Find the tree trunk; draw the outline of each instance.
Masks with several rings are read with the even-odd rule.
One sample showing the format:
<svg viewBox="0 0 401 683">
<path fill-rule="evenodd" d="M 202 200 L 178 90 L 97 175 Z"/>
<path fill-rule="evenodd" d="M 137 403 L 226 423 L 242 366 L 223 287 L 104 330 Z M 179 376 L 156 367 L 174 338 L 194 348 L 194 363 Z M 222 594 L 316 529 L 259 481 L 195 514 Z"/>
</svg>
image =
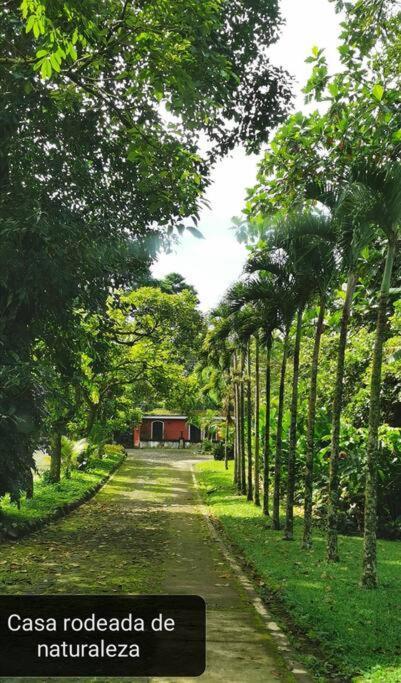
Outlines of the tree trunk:
<svg viewBox="0 0 401 683">
<path fill-rule="evenodd" d="M 372 367 L 370 395 L 369 428 L 368 432 L 365 495 L 364 547 L 362 585 L 367 588 L 377 588 L 376 536 L 377 518 L 377 470 L 378 448 L 378 434 L 381 418 L 381 387 L 383 348 L 385 338 L 388 300 L 396 247 L 395 235 L 388 243 L 387 256 L 380 293 Z"/>
<path fill-rule="evenodd" d="M 328 515 L 327 522 L 328 531 L 327 542 L 327 560 L 335 562 L 339 560 L 338 547 L 338 531 L 339 479 L 338 469 L 339 459 L 339 452 L 344 375 L 345 363 L 345 355 L 349 322 L 351 312 L 353 296 L 357 280 L 356 272 L 351 271 L 348 276 L 346 295 L 343 307 L 339 342 L 337 358 L 337 367 L 333 403 L 331 449 L 330 462 L 329 485 Z"/>
<path fill-rule="evenodd" d="M 57 431 L 54 435 L 53 440 L 51 452 L 50 475 L 50 479 L 53 483 L 57 483 L 60 481 L 61 473 L 61 463 L 62 441 L 62 436 L 61 432 Z"/>
<path fill-rule="evenodd" d="M 224 458 L 225 470 L 228 470 L 228 450 L 229 428 L 229 423 L 230 419 L 229 408 L 227 408 L 226 422 L 225 437 L 224 454 Z M 228 407 L 230 403 L 230 397 L 228 397 L 228 405 L 227 403 Z"/>
<path fill-rule="evenodd" d="M 89 440 L 96 418 L 98 413 L 99 404 L 94 404 L 92 402 L 89 406 L 89 411 L 87 421 L 86 432 L 86 436 Z"/>
<path fill-rule="evenodd" d="M 252 398 L 251 375 L 251 344 L 250 340 L 248 344 L 247 367 L 247 447 L 248 469 L 248 482 L 247 501 L 253 501 L 253 474 L 252 451 Z"/>
<path fill-rule="evenodd" d="M 29 468 L 27 472 L 26 496 L 27 499 L 32 499 L 34 496 L 34 482 L 33 473 L 31 468 Z"/>
<path fill-rule="evenodd" d="M 293 516 L 295 485 L 295 471 L 296 459 L 297 437 L 298 401 L 299 375 L 300 352 L 302 332 L 302 324 L 303 308 L 299 308 L 297 315 L 295 344 L 294 348 L 293 371 L 292 390 L 291 413 L 290 432 L 288 456 L 288 475 L 287 486 L 286 517 L 284 539 L 291 541 L 293 540 Z"/>
<path fill-rule="evenodd" d="M 280 530 L 280 494 L 281 472 L 282 446 L 282 431 L 284 408 L 285 380 L 288 351 L 288 330 L 286 330 L 284 339 L 282 361 L 280 377 L 279 400 L 278 406 L 277 427 L 276 444 L 274 470 L 274 483 L 273 510 L 272 527 L 276 530 Z"/>
<path fill-rule="evenodd" d="M 238 486 L 239 476 L 238 472 L 239 454 L 239 422 L 238 399 L 238 385 L 235 379 L 234 386 L 234 418 L 235 422 L 234 441 L 234 483 Z"/>
<path fill-rule="evenodd" d="M 314 345 L 311 369 L 310 388 L 308 406 L 308 416 L 306 440 L 306 454 L 305 475 L 304 498 L 304 519 L 303 540 L 302 547 L 305 549 L 310 549 L 312 545 L 312 509 L 313 487 L 314 451 L 314 435 L 316 414 L 317 384 L 319 364 L 320 345 L 324 327 L 325 303 L 325 294 L 320 299 L 319 313 L 316 327 Z"/>
<path fill-rule="evenodd" d="M 255 459 L 254 474 L 254 499 L 255 505 L 260 506 L 260 460 L 259 445 L 260 441 L 259 432 L 260 424 L 259 420 L 260 402 L 260 364 L 259 341 L 258 335 L 255 335 L 255 454 L 254 461 Z"/>
<path fill-rule="evenodd" d="M 263 460 L 263 512 L 267 517 L 269 514 L 269 482 L 270 452 L 270 424 L 271 402 L 271 358 L 272 338 L 269 332 L 266 347 L 266 385 L 265 408 L 265 434 Z"/>
<path fill-rule="evenodd" d="M 244 381 L 245 359 L 245 352 L 242 352 L 241 363 L 241 372 L 240 395 L 240 412 L 241 416 L 240 429 L 240 438 L 241 442 L 240 457 L 240 465 L 241 471 L 240 475 L 241 489 L 241 493 L 245 496 L 247 492 L 246 477 L 246 465 L 245 442 L 245 385 Z"/>
</svg>

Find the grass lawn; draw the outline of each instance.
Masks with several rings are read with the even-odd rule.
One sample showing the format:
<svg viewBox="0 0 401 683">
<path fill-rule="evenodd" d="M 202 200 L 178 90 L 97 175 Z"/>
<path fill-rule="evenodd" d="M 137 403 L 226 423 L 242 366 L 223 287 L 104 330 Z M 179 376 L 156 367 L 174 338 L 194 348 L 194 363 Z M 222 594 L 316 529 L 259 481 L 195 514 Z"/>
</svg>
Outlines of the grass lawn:
<svg viewBox="0 0 401 683">
<path fill-rule="evenodd" d="M 100 480 L 113 471 L 125 456 L 116 453 L 105 456 L 101 459 L 92 459 L 90 467 L 87 471 L 72 470 L 70 478 L 63 478 L 60 483 L 54 484 L 45 483 L 39 479 L 35 482 L 34 497 L 28 500 L 23 497 L 19 510 L 15 504 L 10 503 L 7 497 L 0 499 L 0 532 L 2 526 L 6 528 L 13 527 L 17 528 L 25 525 L 29 522 L 35 522 L 47 517 L 65 505 L 80 500 L 90 489 L 98 484 Z"/>
<path fill-rule="evenodd" d="M 353 537 L 340 537 L 341 563 L 329 566 L 325 561 L 325 538 L 321 531 L 315 530 L 314 548 L 310 551 L 301 550 L 302 519 L 297 517 L 294 542 L 282 541 L 282 532 L 276 532 L 268 528 L 269 522 L 254 505 L 237 495 L 232 485 L 232 463 L 228 474 L 224 469 L 224 463 L 214 461 L 197 464 L 197 477 L 204 500 L 209 505 L 211 514 L 221 523 L 229 539 L 238 546 L 244 556 L 266 585 L 266 598 L 274 593 L 294 624 L 311 639 L 320 645 L 328 664 L 325 670 L 326 665 L 311 655 L 304 657 L 305 663 L 324 679 L 331 662 L 341 674 L 341 680 L 388 683 L 401 683 L 401 542 L 380 541 L 378 547 L 380 587 L 374 591 L 368 591 L 359 587 L 361 569 L 362 539 Z"/>
</svg>

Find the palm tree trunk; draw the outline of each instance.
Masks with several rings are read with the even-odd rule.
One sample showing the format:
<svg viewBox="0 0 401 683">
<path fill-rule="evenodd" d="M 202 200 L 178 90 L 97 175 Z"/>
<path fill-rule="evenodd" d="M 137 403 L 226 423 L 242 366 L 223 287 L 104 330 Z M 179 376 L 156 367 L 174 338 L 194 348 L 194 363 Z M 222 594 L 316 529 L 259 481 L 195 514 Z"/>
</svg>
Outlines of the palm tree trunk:
<svg viewBox="0 0 401 683">
<path fill-rule="evenodd" d="M 310 386 L 308 406 L 308 416 L 306 440 L 306 454 L 305 477 L 304 500 L 304 519 L 303 540 L 302 547 L 305 549 L 310 549 L 312 545 L 312 509 L 313 487 L 314 451 L 314 435 L 316 415 L 317 385 L 321 340 L 324 328 L 325 302 L 325 295 L 321 295 L 319 313 L 316 327 L 311 370 Z"/>
<path fill-rule="evenodd" d="M 288 330 L 287 328 L 284 339 L 280 380 L 278 412 L 277 423 L 276 446 L 275 454 L 274 475 L 273 513 L 272 524 L 273 529 L 280 530 L 280 495 L 281 473 L 282 447 L 282 432 L 284 408 L 285 381 L 288 350 Z"/>
<path fill-rule="evenodd" d="M 224 454 L 224 458 L 225 470 L 228 470 L 228 450 L 229 428 L 229 422 L 230 420 L 229 407 L 227 407 L 226 423 L 225 436 Z M 228 395 L 228 399 L 227 406 L 231 405 L 230 404 L 230 398 Z"/>
<path fill-rule="evenodd" d="M 254 471 L 254 499 L 255 505 L 260 506 L 260 467 L 259 438 L 259 428 L 260 424 L 259 421 L 260 399 L 260 364 L 259 341 L 258 335 L 255 335 L 255 454 L 254 458 L 255 462 Z"/>
<path fill-rule="evenodd" d="M 292 390 L 291 413 L 290 432 L 288 458 L 288 473 L 287 488 L 286 517 L 284 539 L 289 541 L 293 540 L 293 516 L 295 485 L 295 472 L 296 458 L 297 436 L 298 400 L 299 376 L 300 350 L 301 345 L 303 308 L 299 308 L 297 313 L 296 334 L 294 350 Z"/>
<path fill-rule="evenodd" d="M 237 369 L 236 354 L 234 354 L 232 371 L 233 375 L 233 379 L 234 417 L 234 458 L 233 479 L 233 483 L 237 485 L 238 479 L 238 403 L 237 380 L 237 375 L 236 377 Z"/>
<path fill-rule="evenodd" d="M 247 447 L 248 469 L 248 480 L 247 501 L 253 501 L 253 474 L 252 451 L 252 415 L 251 370 L 251 344 L 250 340 L 248 344 L 247 365 Z"/>
<path fill-rule="evenodd" d="M 349 322 L 351 312 L 353 296 L 357 280 L 356 272 L 350 271 L 348 277 L 345 301 L 344 301 L 337 358 L 337 365 L 333 404 L 331 449 L 330 462 L 329 485 L 328 515 L 327 524 L 328 529 L 327 544 L 327 557 L 328 561 L 339 561 L 338 546 L 338 529 L 339 483 L 338 465 L 339 463 L 339 452 L 344 375 L 345 363 L 345 355 Z"/>
<path fill-rule="evenodd" d="M 54 435 L 52 445 L 51 453 L 50 474 L 50 478 L 53 483 L 59 483 L 61 476 L 61 464 L 62 442 L 62 436 L 61 432 L 57 430 Z"/>
<path fill-rule="evenodd" d="M 269 478 L 270 456 L 270 424 L 271 402 L 271 358 L 272 338 L 269 332 L 266 345 L 266 385 L 265 408 L 265 434 L 263 460 L 263 512 L 267 517 L 269 514 Z"/>
<path fill-rule="evenodd" d="M 378 433 L 381 417 L 381 387 L 383 348 L 385 337 L 388 300 L 396 247 L 396 239 L 394 235 L 388 242 L 387 256 L 380 294 L 376 330 L 376 336 L 374 348 L 370 392 L 370 401 L 369 424 L 367 448 L 367 462 L 365 492 L 364 549 L 362 585 L 367 588 L 377 588 L 377 582 L 376 536 L 377 518 L 377 467 L 378 445 Z"/>
<path fill-rule="evenodd" d="M 246 465 L 245 442 L 245 384 L 244 380 L 245 360 L 245 352 L 242 352 L 241 365 L 241 373 L 240 396 L 240 412 L 241 416 L 240 429 L 240 438 L 241 442 L 240 457 L 240 465 L 241 473 L 240 471 L 241 493 L 246 495 L 247 491 L 246 478 Z"/>
<path fill-rule="evenodd" d="M 239 430 L 239 412 L 238 389 L 238 384 L 235 380 L 234 387 L 234 404 L 235 426 L 234 452 L 234 482 L 238 488 L 239 482 L 239 461 L 240 457 Z"/>
</svg>

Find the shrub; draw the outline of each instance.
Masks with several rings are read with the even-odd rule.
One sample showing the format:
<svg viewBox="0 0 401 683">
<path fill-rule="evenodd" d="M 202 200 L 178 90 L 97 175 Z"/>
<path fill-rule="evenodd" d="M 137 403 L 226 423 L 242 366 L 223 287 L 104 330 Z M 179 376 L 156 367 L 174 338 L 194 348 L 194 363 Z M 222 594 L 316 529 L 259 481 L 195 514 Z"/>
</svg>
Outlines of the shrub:
<svg viewBox="0 0 401 683">
<path fill-rule="evenodd" d="M 126 452 L 123 446 L 119 444 L 105 444 L 103 448 L 103 453 L 104 451 L 105 456 L 117 454 L 115 455 L 122 455 Z"/>
<path fill-rule="evenodd" d="M 213 445 L 213 450 L 212 448 L 214 460 L 220 461 L 224 460 L 225 454 L 225 446 L 224 442 L 219 442 Z M 231 461 L 234 457 L 233 446 L 228 444 L 227 449 L 227 459 Z"/>
<path fill-rule="evenodd" d="M 66 477 L 70 476 L 71 469 L 77 467 L 80 457 L 84 455 L 88 448 L 88 442 L 86 439 L 72 440 L 65 436 L 62 436 L 62 445 L 61 456 L 63 469 Z"/>
<path fill-rule="evenodd" d="M 213 442 L 210 440 L 206 439 L 202 442 L 201 451 L 204 453 L 211 453 L 213 449 Z"/>
</svg>

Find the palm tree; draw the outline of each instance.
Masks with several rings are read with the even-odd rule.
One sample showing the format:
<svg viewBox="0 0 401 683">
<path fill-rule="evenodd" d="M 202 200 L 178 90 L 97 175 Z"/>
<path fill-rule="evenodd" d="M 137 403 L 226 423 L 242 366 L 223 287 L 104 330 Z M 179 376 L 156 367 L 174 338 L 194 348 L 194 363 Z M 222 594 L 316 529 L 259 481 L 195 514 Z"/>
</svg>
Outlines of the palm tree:
<svg viewBox="0 0 401 683">
<path fill-rule="evenodd" d="M 346 200 L 350 203 L 353 217 L 358 223 L 361 219 L 379 229 L 386 237 L 386 255 L 378 304 L 375 341 L 373 352 L 370 389 L 370 404 L 368 428 L 365 497 L 364 544 L 362 585 L 367 588 L 375 588 L 377 584 L 377 545 L 376 538 L 377 516 L 377 473 L 378 451 L 378 434 L 381 418 L 381 387 L 383 352 L 387 323 L 387 311 L 393 267 L 398 243 L 401 236 L 401 164 L 397 162 L 379 169 L 367 165 L 359 169 L 353 183 L 350 187 Z"/>
<path fill-rule="evenodd" d="M 248 499 L 252 500 L 252 463 L 251 440 L 252 433 L 251 424 L 250 370 L 250 355 L 251 339 L 258 329 L 259 322 L 252 307 L 246 304 L 244 297 L 245 284 L 240 282 L 230 288 L 223 299 L 222 306 L 225 312 L 227 323 L 230 327 L 234 345 L 241 355 L 240 367 L 236 374 L 238 412 L 237 429 L 238 435 L 237 439 L 238 465 L 236 480 L 241 492 L 248 495 Z M 245 424 L 245 383 L 247 387 L 247 440 L 248 474 L 246 474 Z M 245 369 L 246 359 L 248 375 L 245 379 Z"/>
<path fill-rule="evenodd" d="M 252 366 L 251 361 L 251 339 L 248 343 L 247 366 L 247 451 L 248 473 L 247 501 L 253 501 L 253 476 L 252 453 L 252 398 L 251 375 Z"/>
<path fill-rule="evenodd" d="M 207 394 L 218 403 L 223 400 L 226 418 L 225 443 L 225 469 L 229 469 L 227 455 L 230 425 L 234 423 L 234 448 L 236 439 L 236 422 L 232 415 L 232 405 L 234 400 L 233 371 L 234 352 L 230 341 L 230 323 L 224 316 L 224 311 L 218 308 L 211 312 L 210 321 L 210 326 L 201 350 L 198 369 L 202 376 L 203 392 Z M 207 372 L 207 376 L 201 374 Z"/>
<path fill-rule="evenodd" d="M 350 318 L 354 294 L 358 279 L 358 260 L 363 247 L 368 243 L 372 233 L 366 221 L 351 215 L 349 209 L 347 186 L 340 191 L 337 187 L 316 183 L 309 186 L 307 190 L 307 197 L 318 201 L 332 212 L 336 237 L 336 243 L 342 257 L 342 268 L 347 274 L 347 279 L 340 328 L 339 342 L 337 351 L 336 370 L 333 397 L 328 501 L 327 524 L 327 561 L 336 563 L 339 559 L 338 544 L 339 475 L 339 462 L 341 423 L 345 367 L 345 356 Z M 351 185 L 356 173 L 351 168 L 349 182 Z"/>
<path fill-rule="evenodd" d="M 269 338 L 275 322 L 270 315 L 272 308 L 271 302 L 272 288 L 265 282 L 258 281 L 254 279 L 249 279 L 238 283 L 230 289 L 225 298 L 225 303 L 236 317 L 237 324 L 236 329 L 243 339 L 248 339 L 248 376 L 247 380 L 248 396 L 248 409 L 247 413 L 248 423 L 247 435 L 248 439 L 248 500 L 254 499 L 256 505 L 260 505 L 260 456 L 259 452 L 260 436 L 259 411 L 260 401 L 260 362 L 259 358 L 260 350 L 260 330 L 264 333 L 269 330 L 268 334 Z M 255 340 L 255 442 L 254 477 L 252 477 L 252 414 L 251 391 L 251 335 Z M 268 477 L 264 481 L 264 500 L 267 495 Z M 266 418 L 270 420 L 270 399 Z M 269 468 L 264 461 L 264 472 Z"/>
<path fill-rule="evenodd" d="M 269 487 L 271 399 L 271 354 L 273 335 L 273 331 L 279 327 L 279 308 L 282 301 L 282 291 L 277 289 L 272 277 L 253 277 L 241 282 L 241 286 L 236 288 L 236 299 L 231 302 L 237 311 L 246 306 L 251 306 L 254 313 L 254 326 L 261 341 L 266 347 L 266 387 L 265 410 L 266 417 L 265 426 L 265 436 L 263 456 L 263 511 L 265 515 L 269 515 Z M 251 377 L 251 359 L 250 355 L 251 343 L 248 347 L 248 500 L 252 500 L 252 488 L 253 484 L 252 471 L 252 457 L 251 450 L 252 428 Z M 255 394 L 259 395 L 259 389 Z"/>
<path fill-rule="evenodd" d="M 254 483 L 254 499 L 255 505 L 260 506 L 260 464 L 259 441 L 260 436 L 259 431 L 260 426 L 259 421 L 260 399 L 260 367 L 259 344 L 259 338 L 257 332 L 254 337 L 255 339 L 255 452 Z"/>
<path fill-rule="evenodd" d="M 273 502 L 272 528 L 276 530 L 280 530 L 280 495 L 281 473 L 283 442 L 283 428 L 284 410 L 285 388 L 286 373 L 289 348 L 289 325 L 285 330 L 283 339 L 279 389 L 277 422 L 276 443 L 274 465 L 274 479 Z"/>
<path fill-rule="evenodd" d="M 306 299 L 316 291 L 319 295 L 319 312 L 317 321 L 311 370 L 306 441 L 307 445 L 306 456 L 305 481 L 304 547 L 309 547 L 311 539 L 314 445 L 314 433 L 316 409 L 318 364 L 328 286 L 335 270 L 334 232 L 331 216 L 315 211 L 307 211 L 293 215 L 286 226 L 287 249 L 293 251 L 292 259 L 297 270 L 296 280 L 300 289 L 300 306 L 306 305 Z M 290 447 L 292 462 L 289 462 L 290 476 L 294 485 L 293 470 L 295 464 L 296 438 L 297 393 L 301 316 L 299 308 L 297 318 L 297 329 L 294 356 L 293 398 L 292 415 L 292 436 Z M 293 487 L 287 498 L 287 538 L 292 538 L 292 523 Z"/>
<path fill-rule="evenodd" d="M 303 313 L 307 303 L 321 287 L 321 280 L 323 264 L 322 260 L 326 257 L 326 244 L 322 242 L 322 232 L 327 233 L 325 218 L 318 213 L 307 210 L 295 212 L 287 216 L 284 221 L 280 222 L 276 231 L 275 239 L 277 246 L 285 250 L 287 257 L 287 266 L 293 286 L 293 293 L 296 304 L 296 318 L 293 366 L 290 433 L 288 455 L 288 477 L 286 507 L 285 540 L 293 540 L 293 519 L 297 438 L 298 407 L 299 371 Z"/>
<path fill-rule="evenodd" d="M 321 340 L 324 327 L 324 319 L 326 307 L 326 295 L 323 291 L 319 298 L 319 309 L 315 332 L 313 352 L 311 367 L 310 386 L 308 402 L 308 411 L 306 441 L 306 454 L 304 488 L 304 523 L 302 547 L 309 550 L 312 546 L 312 514 L 313 492 L 314 463 L 315 451 L 315 425 L 316 417 L 317 385 Z"/>
<path fill-rule="evenodd" d="M 263 513 L 265 516 L 269 516 L 269 509 L 270 459 L 270 453 L 271 449 L 270 442 L 271 402 L 271 364 L 272 342 L 272 334 L 270 330 L 268 330 L 266 336 L 266 364 L 265 387 L 265 431 L 263 457 Z"/>
<path fill-rule="evenodd" d="M 245 444 L 245 379 L 244 375 L 245 371 L 246 351 L 246 347 L 241 350 L 241 379 L 239 387 L 240 413 L 240 489 L 242 494 L 247 495 L 246 467 Z"/>
<path fill-rule="evenodd" d="M 299 369 L 303 313 L 307 302 L 318 288 L 321 275 L 321 263 L 322 251 L 320 234 L 314 235 L 312 230 L 318 218 L 309 211 L 295 212 L 283 218 L 279 216 L 271 225 L 264 256 L 280 267 L 282 279 L 284 277 L 291 292 L 292 305 L 288 313 L 288 331 L 294 315 L 296 319 L 293 359 L 292 393 L 291 397 L 287 487 L 285 540 L 293 540 L 293 516 L 295 485 L 298 409 Z M 282 400 L 288 349 L 288 336 L 286 334 L 281 377 L 280 398 Z M 277 529 L 279 489 L 275 489 L 275 514 L 272 521 Z M 276 458 L 276 481 L 279 481 L 280 458 Z M 281 434 L 278 433 L 277 446 L 276 451 L 281 452 Z M 280 399 L 279 416 L 279 424 L 282 419 L 282 401 Z M 309 234 L 309 240 L 305 241 L 305 234 Z M 288 301 L 284 304 L 288 308 Z"/>
<path fill-rule="evenodd" d="M 280 493 L 283 438 L 283 426 L 286 370 L 287 364 L 290 328 L 296 308 L 293 285 L 287 266 L 287 260 L 282 248 L 277 248 L 274 241 L 274 229 L 268 235 L 267 246 L 252 253 L 246 266 L 246 271 L 250 273 L 258 273 L 262 282 L 269 283 L 270 294 L 273 293 L 273 300 L 276 305 L 276 317 L 272 316 L 273 324 L 282 330 L 283 338 L 283 347 L 280 380 L 274 468 L 274 482 L 272 528 L 278 530 L 280 526 Z M 268 393 L 269 410 L 270 414 L 270 393 Z M 268 339 L 272 330 L 268 327 Z M 269 456 L 269 452 L 265 456 L 266 461 Z M 272 228 L 276 226 L 273 221 Z"/>
</svg>

